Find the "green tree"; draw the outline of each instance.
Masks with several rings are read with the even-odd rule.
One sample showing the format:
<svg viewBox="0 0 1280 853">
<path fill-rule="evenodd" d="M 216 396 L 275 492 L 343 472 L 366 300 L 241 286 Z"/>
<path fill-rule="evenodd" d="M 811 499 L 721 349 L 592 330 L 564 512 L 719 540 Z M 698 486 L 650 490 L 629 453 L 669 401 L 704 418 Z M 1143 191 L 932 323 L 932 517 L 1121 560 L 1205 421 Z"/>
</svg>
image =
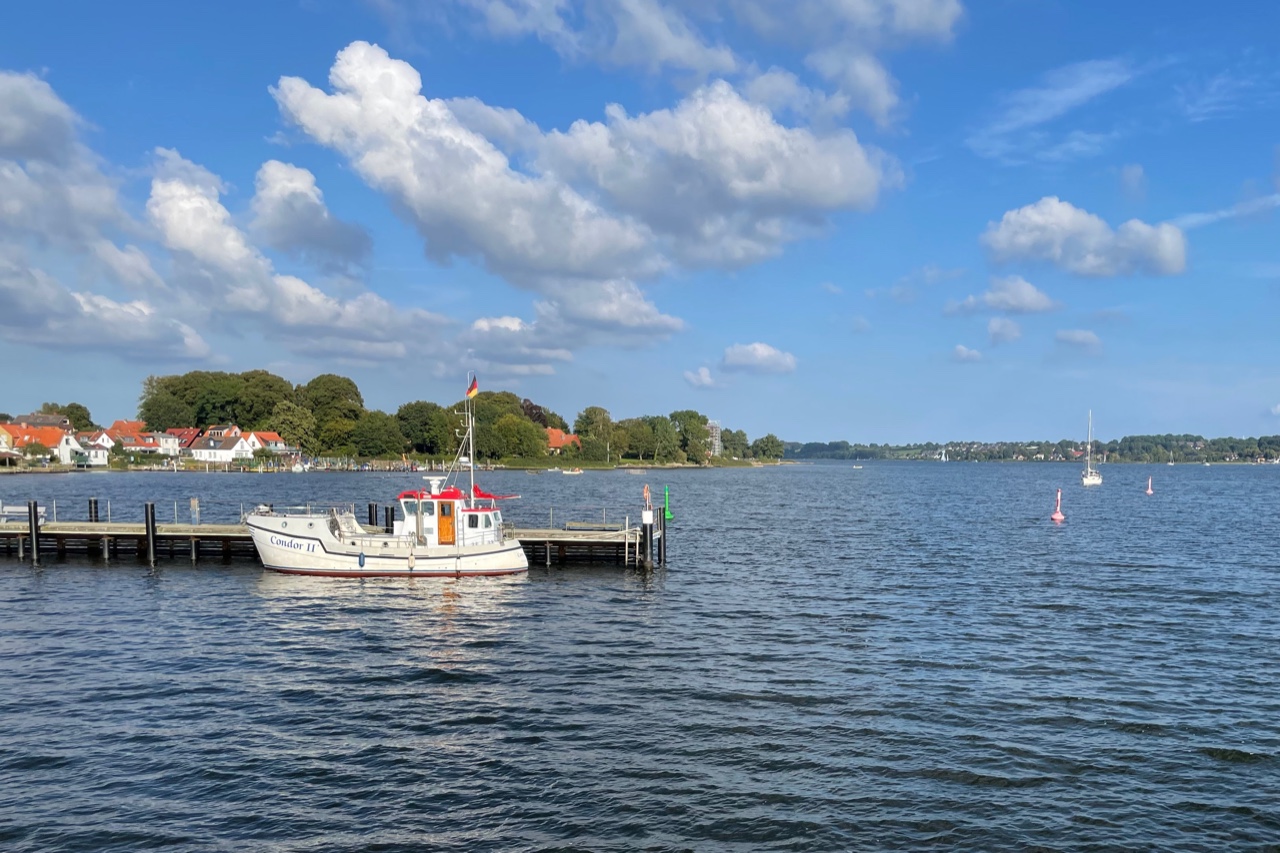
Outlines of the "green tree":
<svg viewBox="0 0 1280 853">
<path fill-rule="evenodd" d="M 276 404 L 268 421 L 268 428 L 272 431 L 277 432 L 289 446 L 299 448 L 303 453 L 313 454 L 317 448 L 316 422 L 313 414 L 307 409 L 288 400 L 283 400 Z"/>
<path fill-rule="evenodd" d="M 743 459 L 747 457 L 749 450 L 749 443 L 747 434 L 743 431 L 727 430 L 721 432 L 721 442 L 724 455 L 734 458 Z"/>
<path fill-rule="evenodd" d="M 355 382 L 351 379 L 333 374 L 323 374 L 314 378 L 300 389 L 297 401 L 311 410 L 322 430 L 330 422 L 341 419 L 356 422 L 364 412 L 363 399 Z"/>
<path fill-rule="evenodd" d="M 680 446 L 680 436 L 674 424 L 669 418 L 661 416 L 652 416 L 645 419 L 653 434 L 654 461 L 660 463 L 677 462 L 684 461 L 685 455 Z"/>
<path fill-rule="evenodd" d="M 318 443 L 324 452 L 344 456 L 355 455 L 353 436 L 357 421 L 346 418 L 337 418 L 326 423 L 318 428 Z"/>
<path fill-rule="evenodd" d="M 751 452 L 754 457 L 762 459 L 778 459 L 782 457 L 784 452 L 784 445 L 776 435 L 769 433 L 751 444 Z"/>
<path fill-rule="evenodd" d="M 395 416 L 376 410 L 367 412 L 356 422 L 351 435 L 351 441 L 358 455 L 363 457 L 378 458 L 400 457 L 404 452 L 407 443 Z"/>
<path fill-rule="evenodd" d="M 275 460 L 275 454 L 269 449 L 264 447 L 254 449 L 253 453 L 253 457 L 259 468 L 267 467 Z"/>
<path fill-rule="evenodd" d="M 246 430 L 257 430 L 264 429 L 274 413 L 275 407 L 281 402 L 294 401 L 295 395 L 294 388 L 287 380 L 264 370 L 252 370 L 240 374 L 240 384 L 239 399 L 235 409 L 235 422 Z"/>
<path fill-rule="evenodd" d="M 603 443 L 611 439 L 612 421 L 610 414 L 606 409 L 598 406 L 589 406 L 579 413 L 574 423 L 574 433 L 584 440 L 589 437 L 596 439 Z"/>
<path fill-rule="evenodd" d="M 533 458 L 546 455 L 547 445 L 545 429 L 524 417 L 509 413 L 500 418 L 492 427 L 493 449 L 497 451 L 497 456 L 505 456 L 525 458 Z"/>
<path fill-rule="evenodd" d="M 29 458 L 40 457 L 49 457 L 53 452 L 46 446 L 39 442 L 32 442 L 23 447 L 23 454 Z"/>
<path fill-rule="evenodd" d="M 450 454 L 456 450 L 456 436 L 454 432 L 456 419 L 435 402 L 417 401 L 402 405 L 396 414 L 402 432 L 415 452 L 437 455 Z"/>
<path fill-rule="evenodd" d="M 40 413 L 60 415 L 69 419 L 72 427 L 76 432 L 98 429 L 98 425 L 94 423 L 87 407 L 79 403 L 74 402 L 63 405 L 47 402 L 41 405 Z"/>
<path fill-rule="evenodd" d="M 138 417 L 145 422 L 151 431 L 163 432 L 171 428 L 195 426 L 197 422 L 193 408 L 168 391 L 159 390 L 149 395 L 144 395 L 138 409 Z"/>
<path fill-rule="evenodd" d="M 627 436 L 627 455 L 633 455 L 642 461 L 646 458 L 654 459 L 656 450 L 653 428 L 648 421 L 642 418 L 631 418 L 620 422 L 618 426 L 626 430 Z"/>
<path fill-rule="evenodd" d="M 567 432 L 570 428 L 563 418 L 554 412 L 541 406 L 526 398 L 521 401 L 522 412 L 527 419 L 542 427 L 559 429 Z"/>
<path fill-rule="evenodd" d="M 688 460 L 700 464 L 705 462 L 709 454 L 709 432 L 707 428 L 708 418 L 695 410 L 680 410 L 671 413 L 670 418 L 680 436 L 680 449 L 684 451 Z"/>
<path fill-rule="evenodd" d="M 8 423 L 12 421 L 12 416 L 8 413 L 0 413 L 0 423 Z"/>
<path fill-rule="evenodd" d="M 244 382 L 235 374 L 223 374 L 211 379 L 201 388 L 194 404 L 195 415 L 198 426 L 235 423 L 237 416 Z"/>
</svg>

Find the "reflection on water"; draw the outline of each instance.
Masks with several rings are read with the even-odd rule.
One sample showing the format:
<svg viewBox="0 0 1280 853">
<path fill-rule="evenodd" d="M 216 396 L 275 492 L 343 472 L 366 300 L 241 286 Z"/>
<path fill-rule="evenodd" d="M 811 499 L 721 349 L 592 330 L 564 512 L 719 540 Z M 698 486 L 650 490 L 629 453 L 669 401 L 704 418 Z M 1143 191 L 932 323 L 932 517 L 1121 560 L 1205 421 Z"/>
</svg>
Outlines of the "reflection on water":
<svg viewBox="0 0 1280 853">
<path fill-rule="evenodd" d="M 1082 490 L 1074 465 L 865 464 L 646 474 L 655 488 L 673 487 L 670 567 L 650 575 L 613 568 L 532 570 L 527 578 L 338 579 L 268 574 L 244 563 L 165 561 L 154 572 L 126 560 L 98 567 L 73 557 L 37 569 L 0 559 L 0 850 L 44 850 L 616 849 L 1255 849 L 1280 839 L 1280 670 L 1280 555 L 1269 520 L 1280 516 L 1280 468 L 1108 466 L 1103 488 Z M 414 477 L 177 475 L 12 477 L 1 482 L 7 502 L 33 497 L 75 508 L 92 493 L 121 507 L 200 494 L 210 503 L 388 500 Z M 548 506 L 632 512 L 638 477 L 592 472 L 570 478 L 491 473 L 486 488 L 523 492 L 526 517 L 537 520 Z M 1048 522 L 1056 488 L 1063 487 L 1064 526 Z"/>
</svg>

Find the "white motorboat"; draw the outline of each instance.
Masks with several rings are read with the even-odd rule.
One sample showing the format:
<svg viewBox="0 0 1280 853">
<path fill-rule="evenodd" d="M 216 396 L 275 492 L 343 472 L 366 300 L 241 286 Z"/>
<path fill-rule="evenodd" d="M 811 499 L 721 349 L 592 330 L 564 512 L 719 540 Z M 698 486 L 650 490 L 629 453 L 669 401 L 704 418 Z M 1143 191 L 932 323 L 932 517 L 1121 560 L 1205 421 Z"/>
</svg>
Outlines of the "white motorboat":
<svg viewBox="0 0 1280 853">
<path fill-rule="evenodd" d="M 1089 416 L 1088 440 L 1086 447 L 1086 467 L 1081 475 L 1082 486 L 1097 486 L 1102 484 L 1103 480 L 1102 476 L 1093 465 L 1091 456 L 1092 444 L 1092 427 L 1091 410 Z"/>
<path fill-rule="evenodd" d="M 525 574 L 529 565 L 521 543 L 505 533 L 498 501 L 519 496 L 489 494 L 475 484 L 473 414 L 469 396 L 464 403 L 465 431 L 457 459 L 445 474 L 425 477 L 430 488 L 400 492 L 397 499 L 401 512 L 390 533 L 371 531 L 360 524 L 352 507 L 334 507 L 321 511 L 308 507 L 284 511 L 264 505 L 245 515 L 245 521 L 265 568 L 281 573 L 343 577 L 453 577 Z M 470 491 L 465 491 L 458 482 L 465 473 L 469 478 Z"/>
</svg>

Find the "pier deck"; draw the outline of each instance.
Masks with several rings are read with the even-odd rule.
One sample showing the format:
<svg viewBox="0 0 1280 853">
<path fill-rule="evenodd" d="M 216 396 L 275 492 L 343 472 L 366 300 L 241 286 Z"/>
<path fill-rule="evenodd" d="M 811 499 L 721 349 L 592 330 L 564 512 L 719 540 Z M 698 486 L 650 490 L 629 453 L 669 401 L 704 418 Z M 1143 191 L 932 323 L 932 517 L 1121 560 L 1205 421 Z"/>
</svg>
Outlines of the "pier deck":
<svg viewBox="0 0 1280 853">
<path fill-rule="evenodd" d="M 247 527 L 241 524 L 205 524 L 159 523 L 155 524 L 154 543 L 149 544 L 146 522 L 62 521 L 39 524 L 37 533 L 41 552 L 54 551 L 60 556 L 70 551 L 113 559 L 122 554 L 146 560 L 153 547 L 156 557 L 188 557 L 194 563 L 202 556 L 259 560 Z M 521 543 L 532 567 L 558 565 L 573 562 L 608 563 L 627 566 L 652 564 L 654 554 L 644 555 L 645 531 L 640 525 L 614 529 L 548 528 L 513 529 L 509 534 Z M 30 557 L 32 539 L 27 521 L 8 521 L 0 524 L 0 549 L 4 554 L 24 559 Z M 660 525 L 651 534 L 659 555 L 666 556 L 661 538 L 664 532 Z M 382 532 L 380 528 L 365 525 L 370 533 Z"/>
</svg>

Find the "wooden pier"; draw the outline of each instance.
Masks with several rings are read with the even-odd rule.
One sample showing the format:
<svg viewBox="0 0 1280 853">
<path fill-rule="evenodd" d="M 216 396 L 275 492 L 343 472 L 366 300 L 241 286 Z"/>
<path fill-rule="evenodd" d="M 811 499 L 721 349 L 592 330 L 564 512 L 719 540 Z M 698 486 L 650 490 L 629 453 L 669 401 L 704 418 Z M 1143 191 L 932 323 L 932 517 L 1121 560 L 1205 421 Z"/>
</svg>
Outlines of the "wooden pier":
<svg viewBox="0 0 1280 853">
<path fill-rule="evenodd" d="M 63 521 L 44 522 L 40 508 L 31 502 L 28 520 L 0 520 L 0 548 L 6 556 L 39 564 L 41 555 L 51 553 L 60 558 L 71 552 L 109 561 L 129 559 L 154 566 L 159 559 L 199 561 L 214 558 L 227 562 L 238 559 L 260 561 L 247 527 L 242 524 L 218 524 L 156 523 L 154 505 L 146 505 L 143 522 Z M 609 564 L 647 569 L 666 562 L 665 522 L 662 508 L 642 512 L 644 523 L 612 525 L 571 522 L 560 528 L 510 528 L 507 535 L 521 542 L 531 568 L 559 566 L 574 563 Z M 384 532 L 382 527 L 363 525 L 371 533 Z M 96 504 L 91 506 L 91 516 L 96 516 Z"/>
</svg>

